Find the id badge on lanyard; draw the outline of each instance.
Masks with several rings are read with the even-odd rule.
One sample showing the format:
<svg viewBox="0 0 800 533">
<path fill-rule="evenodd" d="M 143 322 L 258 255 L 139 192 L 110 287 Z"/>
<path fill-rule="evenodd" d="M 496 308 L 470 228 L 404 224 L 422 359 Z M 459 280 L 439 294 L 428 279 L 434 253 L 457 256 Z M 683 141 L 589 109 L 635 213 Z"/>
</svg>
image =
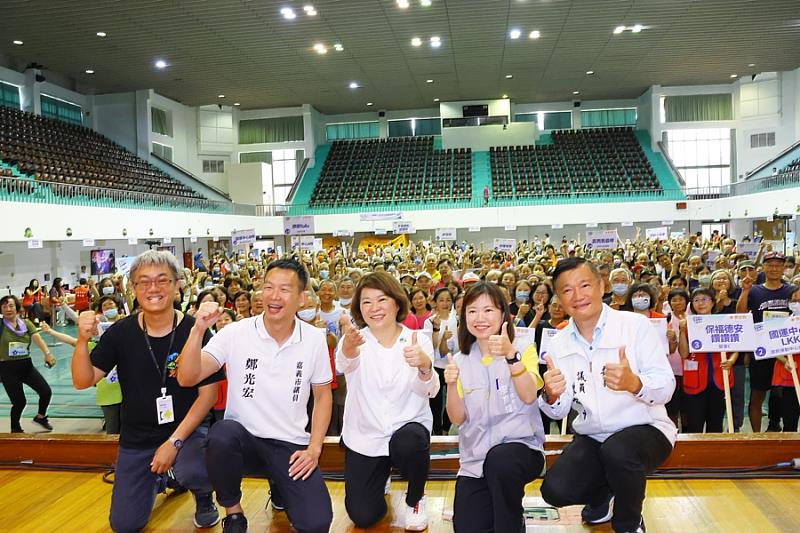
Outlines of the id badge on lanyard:
<svg viewBox="0 0 800 533">
<path fill-rule="evenodd" d="M 167 362 L 165 357 L 164 367 L 162 371 L 159 366 L 147 334 L 146 324 L 143 317 L 143 329 L 145 341 L 153 362 L 161 380 L 161 396 L 156 399 L 156 409 L 158 424 L 161 425 L 171 423 L 175 421 L 175 416 L 172 395 L 167 395 L 166 379 L 167 369 Z M 177 322 L 177 314 L 174 314 L 173 326 L 170 338 L 169 347 L 167 351 L 167 358 L 172 350 Z"/>
<path fill-rule="evenodd" d="M 161 387 L 161 395 L 156 401 L 157 416 L 159 425 L 175 422 L 172 396 L 166 394 L 167 390 L 166 387 Z"/>
</svg>

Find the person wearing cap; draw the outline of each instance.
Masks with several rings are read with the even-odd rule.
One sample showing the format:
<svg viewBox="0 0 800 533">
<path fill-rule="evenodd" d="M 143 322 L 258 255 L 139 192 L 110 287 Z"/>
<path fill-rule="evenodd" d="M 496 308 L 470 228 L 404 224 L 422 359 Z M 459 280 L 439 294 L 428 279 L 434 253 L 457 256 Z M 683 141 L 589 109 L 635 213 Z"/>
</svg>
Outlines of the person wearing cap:
<svg viewBox="0 0 800 533">
<path fill-rule="evenodd" d="M 784 318 L 791 315 L 788 304 L 793 287 L 783 282 L 785 259 L 783 252 L 771 251 L 762 256 L 765 279 L 764 284 L 754 284 L 755 280 L 751 270 L 740 266 L 740 276 L 741 290 L 736 309 L 738 313 L 751 312 L 755 323 L 760 323 L 766 320 Z M 766 394 L 770 390 L 775 359 L 757 360 L 751 356 L 749 368 L 750 372 L 750 393 L 749 418 L 754 432 L 761 432 L 762 407 Z M 777 403 L 770 402 L 770 419 L 775 420 L 781 416 L 775 410 L 779 408 Z M 775 426 L 770 428 L 778 430 Z"/>
<path fill-rule="evenodd" d="M 433 278 L 427 271 L 423 270 L 416 275 L 416 287 L 421 289 L 430 295 L 433 284 Z"/>
<path fill-rule="evenodd" d="M 473 272 L 468 272 L 463 275 L 462 280 L 463 285 L 465 289 L 471 285 L 471 284 L 476 283 L 480 281 L 480 277 Z"/>
</svg>

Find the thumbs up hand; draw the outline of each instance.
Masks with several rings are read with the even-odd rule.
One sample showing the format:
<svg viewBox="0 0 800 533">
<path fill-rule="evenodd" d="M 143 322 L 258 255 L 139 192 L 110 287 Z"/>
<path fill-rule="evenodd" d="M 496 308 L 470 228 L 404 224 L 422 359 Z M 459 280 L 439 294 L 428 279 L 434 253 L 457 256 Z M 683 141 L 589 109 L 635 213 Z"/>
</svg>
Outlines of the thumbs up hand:
<svg viewBox="0 0 800 533">
<path fill-rule="evenodd" d="M 415 330 L 412 334 L 411 344 L 406 345 L 403 349 L 403 354 L 407 364 L 413 368 L 417 368 L 421 371 L 430 371 L 432 363 L 427 354 L 423 351 L 418 343 L 417 333 Z"/>
<path fill-rule="evenodd" d="M 489 351 L 492 356 L 505 357 L 515 354 L 516 351 L 511 342 L 508 333 L 509 323 L 504 321 L 499 335 L 492 335 L 489 337 L 488 344 Z"/>
<path fill-rule="evenodd" d="M 544 384 L 544 388 L 548 403 L 552 404 L 556 402 L 560 396 L 566 389 L 566 381 L 562 373 L 555 365 L 551 357 L 549 356 L 545 356 L 545 360 L 547 368 L 543 376 Z"/>
<path fill-rule="evenodd" d="M 642 386 L 641 382 L 636 374 L 631 370 L 629 361 L 628 361 L 624 346 L 619 348 L 619 363 L 606 363 L 603 369 L 603 373 L 604 383 L 607 388 L 617 391 L 626 391 L 636 395 L 640 391 Z"/>
<path fill-rule="evenodd" d="M 452 355 L 448 354 L 447 357 L 447 364 L 444 370 L 444 380 L 447 385 L 454 385 L 457 383 L 459 375 L 459 371 L 458 367 L 455 363 Z"/>
</svg>

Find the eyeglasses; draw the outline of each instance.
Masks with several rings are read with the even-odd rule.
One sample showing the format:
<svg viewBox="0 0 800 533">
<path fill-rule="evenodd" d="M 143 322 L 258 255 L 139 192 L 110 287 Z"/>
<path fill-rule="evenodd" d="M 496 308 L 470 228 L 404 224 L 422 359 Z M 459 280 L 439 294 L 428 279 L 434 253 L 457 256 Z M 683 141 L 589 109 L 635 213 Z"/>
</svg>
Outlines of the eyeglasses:
<svg viewBox="0 0 800 533">
<path fill-rule="evenodd" d="M 710 303 L 714 301 L 710 298 L 706 297 L 698 297 L 693 300 L 694 305 L 701 303 Z"/>
<path fill-rule="evenodd" d="M 166 288 L 176 280 L 169 278 L 163 277 L 161 278 L 153 279 L 145 278 L 141 278 L 134 283 L 134 287 L 137 288 L 148 289 L 154 285 L 158 288 Z"/>
</svg>

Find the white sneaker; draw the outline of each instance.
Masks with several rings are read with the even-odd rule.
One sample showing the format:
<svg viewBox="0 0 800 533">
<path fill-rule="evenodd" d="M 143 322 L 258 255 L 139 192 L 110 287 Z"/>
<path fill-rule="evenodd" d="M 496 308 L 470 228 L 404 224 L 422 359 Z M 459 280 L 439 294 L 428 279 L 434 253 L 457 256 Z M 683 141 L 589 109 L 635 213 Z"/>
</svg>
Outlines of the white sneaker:
<svg viewBox="0 0 800 533">
<path fill-rule="evenodd" d="M 410 531 L 423 531 L 427 529 L 428 525 L 428 519 L 425 506 L 425 498 L 424 495 L 414 507 L 406 505 L 405 518 L 405 530 Z"/>
<path fill-rule="evenodd" d="M 384 490 L 384 495 L 388 495 L 390 493 L 391 489 L 391 483 L 392 479 L 391 478 L 391 473 L 387 478 L 387 479 Z"/>
</svg>

